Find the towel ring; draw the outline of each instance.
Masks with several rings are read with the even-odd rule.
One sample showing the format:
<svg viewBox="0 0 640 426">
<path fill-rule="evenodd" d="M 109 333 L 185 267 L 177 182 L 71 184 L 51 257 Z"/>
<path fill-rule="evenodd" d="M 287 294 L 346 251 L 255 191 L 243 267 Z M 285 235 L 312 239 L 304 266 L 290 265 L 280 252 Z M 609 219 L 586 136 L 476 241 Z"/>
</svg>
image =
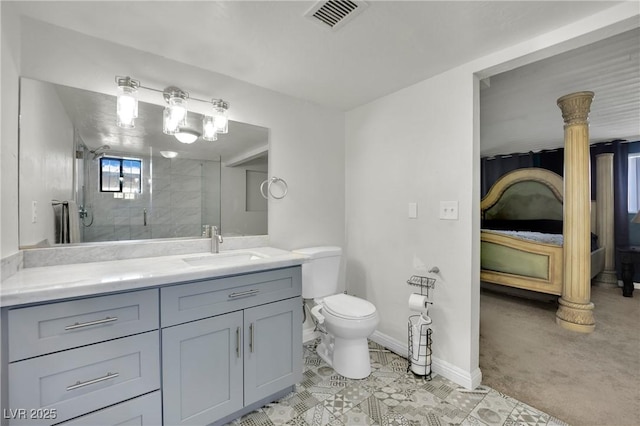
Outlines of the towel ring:
<svg viewBox="0 0 640 426">
<path fill-rule="evenodd" d="M 262 182 L 260 186 L 260 191 L 263 198 L 268 199 L 269 194 L 273 199 L 282 199 L 287 195 L 288 191 L 288 185 L 284 179 L 273 176 L 273 177 Z M 271 188 L 272 184 L 276 182 L 281 182 L 284 186 L 284 192 L 281 196 L 277 196 L 272 193 Z M 265 184 L 267 184 L 266 191 L 265 190 Z"/>
</svg>

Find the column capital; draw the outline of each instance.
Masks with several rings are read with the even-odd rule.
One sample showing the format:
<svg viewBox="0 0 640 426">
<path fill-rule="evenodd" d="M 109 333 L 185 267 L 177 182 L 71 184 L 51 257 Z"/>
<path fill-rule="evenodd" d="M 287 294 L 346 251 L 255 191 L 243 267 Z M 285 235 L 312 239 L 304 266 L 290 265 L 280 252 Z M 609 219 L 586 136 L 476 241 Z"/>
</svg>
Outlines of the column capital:
<svg viewBox="0 0 640 426">
<path fill-rule="evenodd" d="M 583 91 L 570 94 L 560 97 L 557 101 L 557 106 L 561 109 L 564 122 L 565 122 L 565 126 L 577 124 L 587 124 L 591 103 L 594 96 L 594 92 L 588 91 Z"/>
</svg>

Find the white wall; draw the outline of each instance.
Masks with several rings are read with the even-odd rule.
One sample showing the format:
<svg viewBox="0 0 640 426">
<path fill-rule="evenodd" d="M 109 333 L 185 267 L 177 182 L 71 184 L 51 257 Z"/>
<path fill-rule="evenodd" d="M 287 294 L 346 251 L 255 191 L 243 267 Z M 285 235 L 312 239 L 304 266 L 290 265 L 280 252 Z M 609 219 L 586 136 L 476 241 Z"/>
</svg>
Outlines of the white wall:
<svg viewBox="0 0 640 426">
<path fill-rule="evenodd" d="M 22 246 L 33 246 L 46 240 L 51 244 L 55 243 L 55 219 L 52 206 L 52 200 L 64 201 L 73 199 L 74 128 L 61 103 L 55 88 L 39 81 L 23 79 L 20 87 L 22 103 L 21 109 L 20 162 L 19 174 L 21 182 L 20 193 L 29 194 L 28 198 L 24 197 L 19 200 L 20 224 L 20 242 Z M 36 222 L 32 217 L 32 202 L 36 202 Z"/>
<path fill-rule="evenodd" d="M 420 289 L 407 285 L 406 281 L 412 274 L 425 275 L 431 267 L 438 266 L 441 272 L 433 296 L 434 356 L 470 374 L 479 366 L 470 359 L 472 341 L 479 339 L 472 332 L 471 324 L 477 320 L 478 306 L 472 295 L 478 292 L 479 270 L 472 268 L 472 242 L 469 237 L 473 234 L 475 183 L 473 134 L 474 94 L 474 77 L 466 70 L 458 69 L 443 74 L 347 113 L 346 181 L 347 187 L 347 280 L 349 292 L 365 297 L 377 306 L 381 319 L 378 331 L 402 342 L 406 341 L 409 294 Z M 441 201 L 459 201 L 459 221 L 446 221 L 437 219 Z M 418 203 L 418 218 L 408 219 L 408 205 L 411 201 Z"/>
<path fill-rule="evenodd" d="M 144 85 L 161 88 L 174 84 L 189 92 L 193 97 L 204 98 L 218 97 L 229 101 L 232 106 L 229 112 L 230 119 L 260 125 L 270 129 L 269 173 L 286 179 L 289 184 L 289 193 L 285 199 L 269 203 L 269 234 L 272 245 L 287 249 L 319 244 L 344 244 L 344 115 L 341 111 L 322 107 L 227 77 L 150 54 L 107 42 L 25 18 L 22 22 L 21 43 L 21 75 L 28 77 L 105 93 L 115 94 L 114 75 L 128 75 L 141 80 Z M 141 90 L 140 100 L 160 104 L 164 101 L 156 93 Z M 16 173 L 3 180 L 3 191 L 16 192 Z M 6 242 L 3 234 L 3 244 L 9 252 L 17 252 L 17 238 L 10 235 Z M 3 230 L 17 228 L 16 217 L 6 217 L 2 225 Z M 207 106 L 192 102 L 193 110 L 202 113 Z M 9 81 L 6 90 L 16 90 Z M 3 77 L 3 95 L 5 90 Z"/>
<path fill-rule="evenodd" d="M 430 311 L 433 321 L 434 371 L 464 386 L 473 387 L 480 383 L 479 356 L 479 221 L 479 99 L 477 74 L 484 77 L 616 34 L 638 25 L 638 5 L 625 4 L 464 65 L 348 112 L 346 122 L 346 199 L 347 279 L 349 292 L 367 298 L 377 306 L 381 318 L 376 338 L 396 346 L 406 348 L 408 307 L 407 302 L 410 293 L 418 289 L 404 283 L 413 274 L 426 275 L 426 269 L 437 265 L 441 272 L 433 296 L 434 304 Z M 455 221 L 439 220 L 439 201 L 459 201 L 459 219 Z M 408 219 L 408 202 L 418 202 L 417 219 Z"/>
<path fill-rule="evenodd" d="M 267 165 L 259 165 L 228 167 L 223 165 L 221 169 L 221 180 L 225 183 L 221 193 L 221 227 L 223 235 L 263 235 L 268 233 L 268 216 L 267 211 L 248 211 L 246 207 L 247 191 L 246 172 L 249 170 L 267 172 Z"/>
<path fill-rule="evenodd" d="M 1 40 L 0 75 L 2 92 L 0 107 L 0 208 L 0 258 L 4 258 L 18 252 L 18 189 L 17 185 L 18 167 L 18 101 L 19 97 L 18 86 L 20 72 L 20 22 L 12 8 L 12 4 L 5 2 L 0 2 L 1 16 Z"/>
</svg>

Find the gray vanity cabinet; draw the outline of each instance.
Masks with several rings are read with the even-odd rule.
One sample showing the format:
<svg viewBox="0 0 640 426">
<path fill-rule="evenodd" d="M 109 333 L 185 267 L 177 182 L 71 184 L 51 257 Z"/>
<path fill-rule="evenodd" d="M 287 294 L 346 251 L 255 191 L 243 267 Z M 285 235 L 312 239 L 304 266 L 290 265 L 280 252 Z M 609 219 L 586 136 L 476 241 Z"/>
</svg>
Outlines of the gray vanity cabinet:
<svg viewBox="0 0 640 426">
<path fill-rule="evenodd" d="M 167 326 L 162 329 L 162 366 L 164 425 L 205 425 L 240 415 L 269 401 L 269 397 L 287 390 L 302 379 L 302 309 L 300 268 L 288 268 L 233 277 L 179 285 L 163 288 L 161 293 L 162 313 L 161 323 Z M 180 321 L 188 321 L 181 324 L 169 325 Z M 201 319 L 196 318 L 205 315 L 211 315 Z"/>
<path fill-rule="evenodd" d="M 295 266 L 245 274 L 164 285 L 155 288 L 54 302 L 2 308 L 1 368 L 2 382 L 2 425 L 35 424 L 85 425 L 90 424 L 191 425 L 222 424 L 285 395 L 302 379 L 302 322 L 301 267 Z"/>
</svg>

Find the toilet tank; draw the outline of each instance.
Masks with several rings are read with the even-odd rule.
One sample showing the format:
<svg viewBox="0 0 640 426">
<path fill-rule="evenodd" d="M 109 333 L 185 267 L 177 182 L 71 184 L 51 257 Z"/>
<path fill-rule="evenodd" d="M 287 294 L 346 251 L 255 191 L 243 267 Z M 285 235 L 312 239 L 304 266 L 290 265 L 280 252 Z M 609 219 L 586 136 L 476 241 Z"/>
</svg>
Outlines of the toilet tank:
<svg viewBox="0 0 640 426">
<path fill-rule="evenodd" d="M 340 247 L 328 246 L 298 249 L 293 252 L 310 257 L 310 261 L 302 264 L 302 297 L 306 299 L 319 298 L 335 294 L 338 290 L 338 281 L 341 256 L 342 251 Z"/>
</svg>

